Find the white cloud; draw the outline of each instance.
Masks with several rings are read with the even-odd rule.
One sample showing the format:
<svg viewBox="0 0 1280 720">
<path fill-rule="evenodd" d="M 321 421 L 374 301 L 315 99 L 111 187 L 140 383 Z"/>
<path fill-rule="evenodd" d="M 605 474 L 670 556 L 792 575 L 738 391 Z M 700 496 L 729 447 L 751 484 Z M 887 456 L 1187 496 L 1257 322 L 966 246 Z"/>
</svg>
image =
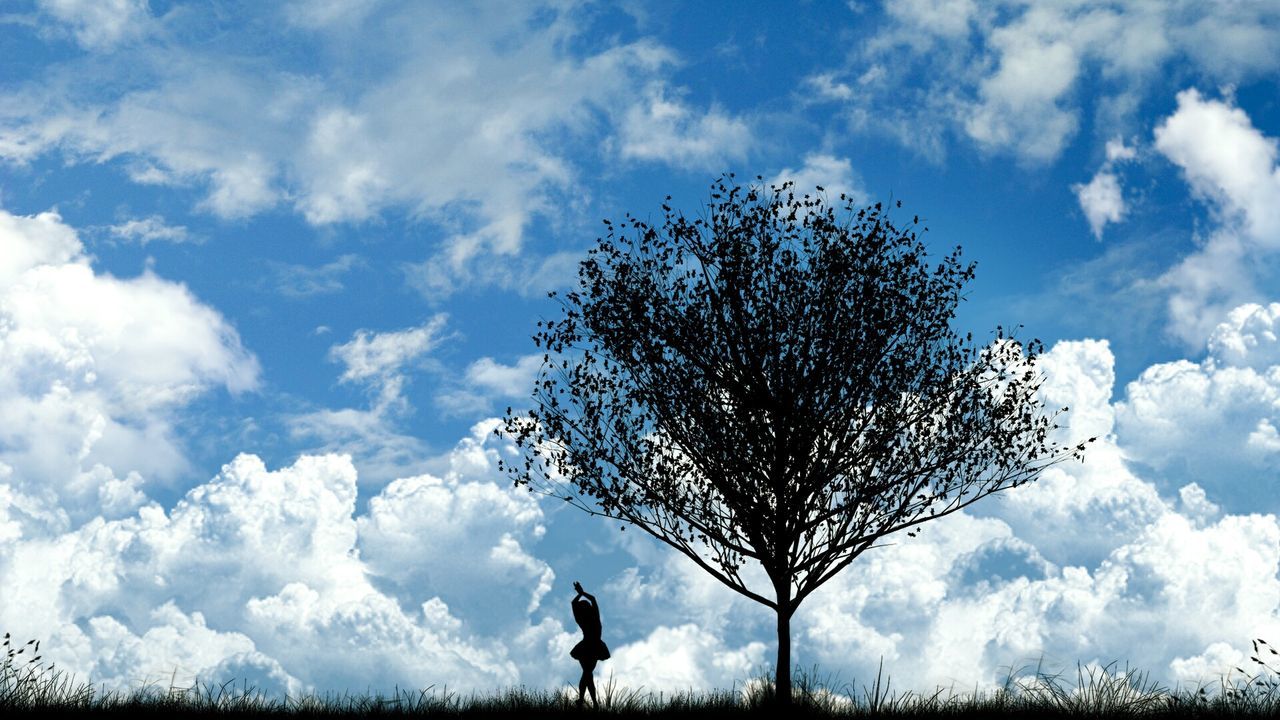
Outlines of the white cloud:
<svg viewBox="0 0 1280 720">
<path fill-rule="evenodd" d="M 65 25 L 73 32 L 80 45 L 89 50 L 107 49 L 123 41 L 139 37 L 147 32 L 152 22 L 147 0 L 38 0 L 38 5 L 44 12 Z"/>
<path fill-rule="evenodd" d="M 999 57 L 997 71 L 978 82 L 978 97 L 964 122 L 964 130 L 980 145 L 990 149 L 1012 149 L 1018 156 L 1034 161 L 1047 161 L 1055 158 L 1077 127 L 1076 113 L 1062 104 L 1063 97 L 1072 86 L 1080 70 L 1080 59 L 1074 47 L 1065 41 L 1048 38 L 1024 28 L 1000 29 L 992 32 L 989 40 Z M 1033 8 L 1027 12 L 1027 21 L 1037 26 L 1052 24 L 1051 12 Z"/>
<path fill-rule="evenodd" d="M 1105 145 L 1105 162 L 1088 184 L 1073 184 L 1072 188 L 1096 238 L 1101 239 L 1102 231 L 1108 223 L 1117 223 L 1124 219 L 1127 212 L 1127 206 L 1122 193 L 1120 180 L 1115 170 L 1116 164 L 1134 160 L 1137 156 L 1137 149 L 1125 144 L 1122 139 L 1117 137 L 1107 141 Z"/>
<path fill-rule="evenodd" d="M 1194 76 L 1214 85 L 1230 85 L 1274 73 L 1280 66 L 1276 54 L 1265 51 L 1280 39 L 1280 10 L 1268 3 L 1240 3 L 1225 7 L 1186 0 L 1156 3 L 1135 2 L 1100 5 L 1082 0 L 1048 4 L 1027 3 L 1016 0 L 994 3 L 915 0 L 885 4 L 890 23 L 867 41 L 842 72 L 828 72 L 827 86 L 836 87 L 875 68 L 879 77 L 847 96 L 849 116 L 855 127 L 875 129 L 897 137 L 929 156 L 941 153 L 938 133 L 959 133 L 989 153 L 1007 153 L 1027 163 L 1054 161 L 1075 135 L 1090 98 L 1109 129 L 1131 125 L 1140 100 L 1158 88 L 1165 68 L 1175 61 L 1185 62 Z M 1102 77 L 1102 90 L 1087 94 L 1079 92 L 1082 77 Z"/>
<path fill-rule="evenodd" d="M 385 483 L 405 474 L 417 471 L 427 454 L 427 446 L 421 438 L 405 432 L 398 421 L 399 415 L 408 412 L 409 406 L 403 398 L 395 397 L 388 403 L 376 398 L 371 408 L 319 409 L 285 416 L 284 420 L 291 438 L 304 444 L 311 452 L 352 454 L 364 480 L 374 483 Z"/>
<path fill-rule="evenodd" d="M 8 288 L 25 272 L 42 265 L 61 265 L 82 258 L 82 246 L 73 228 L 66 225 L 54 210 L 31 216 L 17 216 L 0 210 L 0 236 L 3 240 L 5 253 L 0 254 L 0 284 Z"/>
<path fill-rule="evenodd" d="M 1203 652 L 1189 657 L 1178 657 L 1170 663 L 1170 669 L 1175 681 L 1184 687 L 1199 688 L 1216 681 L 1234 668 L 1241 668 L 1249 664 L 1247 660 L 1248 653 L 1225 642 L 1215 642 L 1206 647 Z"/>
<path fill-rule="evenodd" d="M 286 5 L 285 14 L 289 21 L 302 27 L 310 29 L 341 27 L 360 22 L 378 4 L 379 0 L 292 0 Z"/>
<path fill-rule="evenodd" d="M 1193 191 L 1214 203 L 1217 210 L 1232 219 L 1240 221 L 1246 236 L 1272 246 L 1280 242 L 1280 168 L 1276 167 L 1277 141 L 1264 135 L 1254 126 L 1244 111 L 1224 101 L 1207 99 L 1193 88 L 1177 94 L 1177 110 L 1154 130 L 1154 147 L 1180 168 Z"/>
<path fill-rule="evenodd" d="M 1178 492 L 1180 506 L 1182 510 L 1182 514 L 1189 518 L 1199 527 L 1203 527 L 1210 522 L 1214 521 L 1219 515 L 1221 510 L 1220 506 L 1208 500 L 1206 492 L 1197 484 L 1193 482 L 1180 488 Z"/>
<path fill-rule="evenodd" d="M 175 226 L 167 224 L 162 216 L 153 215 L 142 219 L 137 218 L 106 227 L 111 235 L 122 240 L 138 242 L 144 246 L 152 241 L 163 241 L 179 243 L 187 242 L 192 239 L 186 227 L 179 225 Z"/>
<path fill-rule="evenodd" d="M 1269 637 L 1280 629 L 1271 617 L 1280 585 L 1276 584 L 1278 526 L 1274 516 L 1230 516 L 1206 525 L 1189 520 L 1157 502 L 1154 513 L 1135 523 L 1118 523 L 1110 533 L 1101 524 L 1108 514 L 1126 509 L 1096 492 L 1106 489 L 1105 475 L 1073 487 L 1071 495 L 1092 506 L 1086 525 L 1065 522 L 1076 510 L 1042 505 L 1070 560 L 1081 538 L 1088 538 L 1106 552 L 1084 564 L 1048 562 L 1039 554 L 1042 540 L 1003 522 L 1004 507 L 987 508 L 998 516 L 981 521 L 958 516 L 932 524 L 921 538 L 870 553 L 814 596 L 795 621 L 802 634 L 797 649 L 798 662 L 843 667 L 857 677 L 869 677 L 881 657 L 894 680 L 906 676 L 911 687 L 926 690 L 939 686 L 994 688 L 1003 678 L 1003 668 L 1045 658 L 1052 670 L 1076 663 L 1121 661 L 1149 671 L 1159 680 L 1182 679 L 1186 669 L 1175 662 L 1222 642 L 1238 647 L 1253 637 Z M 1038 489 L 1038 483 L 1010 494 L 1007 502 Z M 1217 665 L 1208 679 L 1220 677 L 1227 667 Z M 1126 481 L 1134 491 L 1146 484 L 1137 479 Z"/>
<path fill-rule="evenodd" d="M 854 91 L 848 84 L 835 80 L 834 73 L 827 72 L 815 74 L 805 78 L 805 84 L 822 99 L 827 100 L 846 101 L 852 99 L 854 95 Z"/>
<path fill-rule="evenodd" d="M 514 365 L 505 365 L 487 357 L 483 357 L 469 365 L 459 380 L 447 383 L 447 388 L 438 393 L 435 400 L 438 407 L 448 415 L 475 415 L 489 412 L 497 400 L 504 399 L 526 402 L 533 390 L 535 381 L 543 361 L 543 354 L 531 354 L 519 357 Z"/>
<path fill-rule="evenodd" d="M 497 421 L 484 421 L 427 473 L 392 481 L 357 514 L 355 470 L 346 456 L 302 457 L 291 466 L 270 472 L 257 457 L 242 455 L 167 511 L 151 503 L 119 520 L 94 519 L 70 531 L 55 526 L 27 536 L 13 531 L 13 518 L 30 527 L 31 502 L 0 480 L 0 580 L 7 592 L 0 623 L 21 633 L 44 636 L 51 656 L 65 667 L 114 683 L 169 671 L 209 678 L 240 672 L 269 688 L 380 688 L 438 683 L 485 690 L 518 683 L 556 685 L 575 676 L 566 654 L 576 638 L 561 624 L 568 614 L 557 586 L 558 566 L 538 556 L 540 537 L 596 526 L 579 516 L 549 512 L 495 473 L 496 460 L 515 451 L 490 433 Z M 897 686 L 930 690 L 937 684 L 988 688 L 1003 678 L 1001 667 L 1046 656 L 1051 665 L 1125 659 L 1165 681 L 1218 675 L 1250 638 L 1279 636 L 1274 616 L 1280 591 L 1280 526 L 1274 514 L 1232 515 L 1226 490 L 1142 479 L 1125 461 L 1130 454 L 1148 464 L 1124 404 L 1112 405 L 1113 359 L 1105 341 L 1061 342 L 1042 358 L 1047 404 L 1071 406 L 1060 435 L 1064 441 L 1097 435 L 1084 463 L 1058 465 L 1037 482 L 927 526 L 921 538 L 890 538 L 890 545 L 870 551 L 806 602 L 794 622 L 795 662 L 855 680 L 869 677 L 882 657 Z M 623 687 L 670 690 L 730 686 L 744 681 L 772 658 L 772 617 L 766 610 L 728 591 L 683 558 L 633 533 L 612 533 L 619 542 L 604 548 L 585 538 L 566 568 L 622 550 L 633 560 L 598 589 L 613 659 L 600 667 Z M 1247 370 L 1269 355 L 1256 347 L 1227 366 L 1224 356 L 1198 366 L 1201 373 Z M 1221 337 L 1263 335 L 1255 308 L 1240 311 Z"/>
<path fill-rule="evenodd" d="M 317 266 L 309 266 L 297 264 L 274 264 L 271 280 L 275 291 L 287 297 L 302 298 L 339 292 L 344 289 L 343 277 L 354 269 L 365 264 L 359 255 L 352 254 L 344 254 L 330 262 Z"/>
<path fill-rule="evenodd" d="M 1277 165 L 1277 142 L 1254 127 L 1245 113 L 1224 101 L 1205 99 L 1194 89 L 1178 93 L 1178 109 L 1155 128 L 1155 148 L 1180 168 L 1192 191 L 1208 203 L 1215 223 L 1199 247 L 1161 277 L 1159 283 L 1170 291 L 1168 306 L 1171 333 L 1186 343 L 1198 343 L 1236 306 L 1261 299 L 1256 285 L 1260 266 L 1280 247 L 1280 169 Z"/>
<path fill-rule="evenodd" d="M 671 91 L 662 83 L 653 83 L 647 88 L 644 101 L 630 106 L 622 116 L 619 129 L 618 152 L 623 158 L 667 163 L 689 169 L 723 170 L 726 162 L 744 158 L 752 145 L 752 134 L 746 122 L 714 107 L 705 113 L 690 108 L 677 97 L 670 97 Z"/>
<path fill-rule="evenodd" d="M 612 650 L 613 656 L 606 666 L 619 679 L 623 687 L 659 692 L 679 692 L 699 688 L 729 688 L 742 683 L 766 662 L 766 645 L 758 641 L 751 641 L 739 647 L 727 647 L 722 638 L 690 623 L 674 627 L 659 626 L 643 639 Z"/>
<path fill-rule="evenodd" d="M 330 358 L 346 365 L 340 379 L 345 382 L 372 382 L 384 386 L 392 383 L 406 365 L 426 354 L 438 345 L 441 332 L 448 319 L 444 314 L 438 314 L 419 326 L 403 330 L 379 333 L 363 330 L 357 331 L 349 342 L 333 346 L 330 350 Z"/>
<path fill-rule="evenodd" d="M 607 603 L 611 609 L 611 632 L 626 637 L 648 637 L 655 626 L 672 628 L 691 625 L 721 637 L 770 638 L 776 630 L 775 620 L 767 609 L 729 589 L 685 556 L 653 542 L 641 533 L 618 533 L 618 542 L 636 564 L 614 575 L 604 588 L 602 603 Z M 758 566 L 750 565 L 743 570 L 743 577 L 752 587 L 768 587 L 768 579 Z"/>
<path fill-rule="evenodd" d="M 425 446 L 419 438 L 404 433 L 399 427 L 399 419 L 412 412 L 412 406 L 403 394 L 411 372 L 429 364 L 426 356 L 442 342 L 447 315 L 437 314 L 418 326 L 389 332 L 355 331 L 351 341 L 330 347 L 329 359 L 345 366 L 339 381 L 364 386 L 372 395 L 369 408 L 325 408 L 287 415 L 285 421 L 291 436 L 296 440 L 319 443 L 311 451 L 348 453 L 354 456 L 364 476 L 378 482 L 386 482 L 419 467 L 425 456 Z"/>
<path fill-rule="evenodd" d="M 1137 152 L 1136 148 L 1126 145 L 1123 139 L 1117 137 L 1107 141 L 1105 145 L 1105 153 L 1107 162 L 1112 163 L 1133 160 L 1137 158 Z"/>
<path fill-rule="evenodd" d="M 257 651 L 249 637 L 237 632 L 220 632 L 210 629 L 201 613 L 185 614 L 170 600 L 153 611 L 149 620 L 154 624 L 139 636 L 112 616 L 96 616 L 86 623 L 88 632 L 80 637 L 89 647 L 93 657 L 85 673 L 107 687 L 128 688 L 144 683 L 180 688 L 191 687 L 196 680 L 220 685 L 231 677 L 262 692 L 280 696 L 286 693 L 299 694 L 303 684 L 283 670 L 277 662 Z M 76 631 L 72 625 L 66 635 L 73 635 Z"/>
<path fill-rule="evenodd" d="M 242 346 L 235 330 L 215 311 L 199 302 L 185 287 L 148 273 L 128 280 L 94 272 L 74 232 L 53 212 L 25 218 L 0 211 L 0 361 L 8 369 L 0 378 L 0 460 L 14 472 L 11 482 L 28 493 L 59 499 L 78 515 L 102 504 L 114 512 L 136 508 L 144 482 L 171 480 L 187 466 L 175 429 L 183 406 L 217 386 L 237 393 L 257 387 L 259 364 Z"/>
<path fill-rule="evenodd" d="M 237 676 L 269 691 L 390 689 L 445 684 L 452 688 L 490 689 L 524 680 L 547 685 L 553 673 L 544 660 L 548 647 L 569 640 L 559 623 L 530 617 L 555 576 L 527 547 L 544 533 L 540 505 L 496 476 L 494 462 L 505 445 L 493 438 L 488 420 L 442 459 L 442 475 L 402 479 L 370 499 L 368 515 L 356 515 L 357 474 L 347 456 L 303 456 L 290 466 L 271 471 L 255 456 L 239 455 L 211 480 L 192 489 L 167 512 L 153 503 L 120 520 L 92 519 L 74 530 L 0 541 L 0 578 L 7 590 L 0 623 L 19 637 L 45 637 L 46 656 L 90 681 L 123 688 L 147 680 L 167 682 L 176 669 L 179 685 L 196 677 L 221 682 Z M 0 483 L 1 499 L 11 487 Z"/>
<path fill-rule="evenodd" d="M 1272 303 L 1266 306 L 1254 304 L 1246 304 L 1233 309 L 1224 321 L 1215 328 L 1208 340 L 1208 359 L 1215 366 L 1246 367 L 1261 371 L 1280 364 L 1280 339 L 1277 334 L 1277 325 L 1280 321 L 1280 303 Z"/>
<path fill-rule="evenodd" d="M 367 514 L 359 519 L 361 553 L 371 574 L 390 582 L 396 597 L 408 605 L 410 598 L 435 595 L 454 606 L 466 607 L 473 618 L 484 618 L 486 628 L 524 623 L 550 589 L 555 575 L 546 563 L 530 555 L 524 546 L 544 535 L 543 512 L 533 496 L 494 482 L 489 476 L 498 456 L 487 444 L 497 421 L 490 420 L 478 423 L 454 451 L 455 460 L 442 478 L 430 474 L 395 480 L 370 501 Z M 494 594 L 494 586 L 521 588 L 527 595 L 517 598 L 508 593 Z M 420 561 L 423 557 L 433 558 L 429 565 Z"/>
<path fill-rule="evenodd" d="M 1280 347 L 1271 328 L 1280 306 L 1245 305 L 1231 311 L 1210 337 L 1208 356 L 1200 363 L 1183 360 L 1150 366 L 1126 387 L 1124 398 L 1116 405 L 1117 431 L 1129 457 L 1159 471 L 1170 490 L 1181 483 L 1195 483 L 1208 494 L 1208 500 L 1234 512 L 1275 511 L 1267 490 L 1280 466 L 1280 448 L 1275 427 L 1280 423 Z"/>
<path fill-rule="evenodd" d="M 586 250 L 582 249 L 557 251 L 544 255 L 528 253 L 518 257 L 503 257 L 502 262 L 480 263 L 471 262 L 483 244 L 480 238 L 471 238 L 460 253 L 437 253 L 423 262 L 402 264 L 407 283 L 432 304 L 438 303 L 459 288 L 472 284 L 483 284 L 516 293 L 524 297 L 542 298 L 550 291 L 572 287 L 577 281 L 576 272 Z"/>
<path fill-rule="evenodd" d="M 1071 189 L 1076 193 L 1081 208 L 1084 212 L 1095 237 L 1099 239 L 1106 224 L 1119 222 L 1125 217 L 1126 207 L 1118 178 L 1113 172 L 1099 171 L 1088 184 L 1074 184 Z"/>
<path fill-rule="evenodd" d="M 532 391 L 534 380 L 543 362 L 543 356 L 539 354 L 521 356 L 514 365 L 503 365 L 488 357 L 481 358 L 470 365 L 465 372 L 466 381 L 473 386 L 502 397 L 520 397 L 526 395 Z"/>
<path fill-rule="evenodd" d="M 1039 369 L 1046 378 L 1039 395 L 1049 409 L 1070 408 L 1065 416 L 1056 421 L 1062 428 L 1056 433 L 1062 444 L 1073 445 L 1092 437 L 1105 438 L 1112 432 L 1114 415 L 1110 400 L 1115 378 L 1114 361 L 1109 342 L 1105 340 L 1084 340 L 1080 341 L 1060 341 L 1039 358 Z"/>
<path fill-rule="evenodd" d="M 843 194 L 856 204 L 866 204 L 868 197 L 854 174 L 850 160 L 846 158 L 838 158 L 829 154 L 813 153 L 805 156 L 801 169 L 784 168 L 772 180 L 768 181 L 767 185 L 779 185 L 788 180 L 795 182 L 793 190 L 797 195 L 814 192 L 816 187 L 821 186 L 832 201 Z"/>
<path fill-rule="evenodd" d="M 885 9 L 891 16 L 920 27 L 930 34 L 940 36 L 960 36 L 967 33 L 976 17 L 978 8 L 972 0 L 909 0 L 887 4 Z"/>
<path fill-rule="evenodd" d="M 1251 637 L 1276 637 L 1280 629 L 1274 618 L 1280 592 L 1280 523 L 1273 514 L 1231 515 L 1214 504 L 1226 491 L 1210 495 L 1197 485 L 1152 484 L 1128 465 L 1127 427 L 1113 429 L 1114 417 L 1124 411 L 1111 404 L 1115 362 L 1105 341 L 1061 342 L 1041 359 L 1047 380 L 1042 393 L 1049 406 L 1070 405 L 1061 436 L 1064 441 L 1097 435 L 1083 462 L 1058 465 L 1034 483 L 987 500 L 968 511 L 928 524 L 920 538 L 889 538 L 886 546 L 867 553 L 806 601 L 793 621 L 793 661 L 860 682 L 874 675 L 881 660 L 896 686 L 929 692 L 937 687 L 994 688 L 1005 678 L 1005 668 L 1044 659 L 1050 669 L 1069 669 L 1076 662 L 1128 662 L 1164 682 L 1218 679 Z M 768 638 L 772 630 L 770 612 L 734 597 L 691 566 L 685 573 L 663 548 L 634 539 L 636 566 L 617 576 L 608 595 L 614 615 L 637 615 L 639 627 L 661 625 L 664 637 L 674 637 L 687 621 L 714 632 L 728 648 L 743 640 Z M 694 675 L 681 661 L 671 667 L 672 675 Z M 1235 488 L 1236 498 L 1255 496 L 1253 491 Z M 769 641 L 764 659 L 772 660 L 774 649 Z"/>
<path fill-rule="evenodd" d="M 436 283 L 445 292 L 471 278 L 476 257 L 491 254 L 507 257 L 520 253 L 526 227 L 538 215 L 558 215 L 568 200 L 582 195 L 575 164 L 561 152 L 563 137 L 615 138 L 621 156 L 696 168 L 742 157 L 753 142 L 747 123 L 718 109 L 688 105 L 662 77 L 675 61 L 671 51 L 647 41 L 608 44 L 585 56 L 569 51 L 580 32 L 579 16 L 555 5 L 521 4 L 518 8 L 471 6 L 443 14 L 416 3 L 384 4 L 377 23 L 360 21 L 374 9 L 367 3 L 295 2 L 283 10 L 265 9 L 269 17 L 248 23 L 271 37 L 215 32 L 210 43 L 191 47 L 174 38 L 142 42 L 124 54 L 54 65 L 22 87 L 6 93 L 0 115 L 0 156 L 19 163 L 56 152 L 67 162 L 108 163 L 125 171 L 133 182 L 203 190 L 199 208 L 226 218 L 246 217 L 286 204 L 315 225 L 375 220 L 387 211 L 436 224 L 429 262 L 454 283 Z M 271 69 L 258 50 L 279 47 L 282 39 L 333 63 L 310 66 L 305 74 Z M 221 22 L 209 11 L 195 9 L 183 18 L 192 27 Z M 347 62 L 352 47 L 373 48 L 360 64 Z M 417 29 L 410 39 L 399 34 L 406 26 Z"/>
</svg>

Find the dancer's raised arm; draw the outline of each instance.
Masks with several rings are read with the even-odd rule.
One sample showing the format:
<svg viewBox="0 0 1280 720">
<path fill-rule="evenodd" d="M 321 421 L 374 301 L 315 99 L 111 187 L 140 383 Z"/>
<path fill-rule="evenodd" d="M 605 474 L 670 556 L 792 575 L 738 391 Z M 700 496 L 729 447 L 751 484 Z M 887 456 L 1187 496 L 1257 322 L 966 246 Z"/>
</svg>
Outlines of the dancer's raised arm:
<svg viewBox="0 0 1280 720">
<path fill-rule="evenodd" d="M 598 608 L 598 603 L 595 597 L 585 591 L 579 582 L 575 581 L 574 587 L 577 592 L 577 596 L 585 597 L 595 606 Z"/>
</svg>

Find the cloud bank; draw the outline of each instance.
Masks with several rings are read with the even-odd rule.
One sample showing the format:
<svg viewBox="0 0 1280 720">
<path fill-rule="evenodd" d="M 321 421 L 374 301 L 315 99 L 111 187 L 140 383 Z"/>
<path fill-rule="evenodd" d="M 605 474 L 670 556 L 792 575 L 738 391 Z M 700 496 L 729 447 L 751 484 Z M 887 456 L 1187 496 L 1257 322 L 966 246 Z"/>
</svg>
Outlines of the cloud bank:
<svg viewBox="0 0 1280 720">
<path fill-rule="evenodd" d="M 496 460 L 515 451 L 491 433 L 497 421 L 485 421 L 434 463 L 440 472 L 396 479 L 360 503 L 356 472 L 348 455 L 306 455 L 273 471 L 254 455 L 242 453 L 167 509 L 145 498 L 145 486 L 113 513 L 96 516 L 72 497 L 40 501 L 12 467 L 0 485 L 0 580 L 8 590 L 0 623 L 20 636 L 42 637 L 59 665 L 115 687 L 149 678 L 241 678 L 278 693 L 330 688 L 450 687 L 489 689 L 521 683 L 554 688 L 572 677 L 565 577 L 578 574 L 583 557 L 543 557 L 541 542 L 550 533 L 582 531 L 583 519 L 548 510 L 496 472 Z M 1243 306 L 1214 332 L 1206 359 L 1155 366 L 1127 386 L 1114 404 L 1114 359 L 1105 340 L 1059 342 L 1044 358 L 1046 403 L 1071 406 L 1062 439 L 1101 436 L 1084 463 L 1055 467 L 1037 482 L 928 527 L 922 536 L 870 552 L 811 598 L 795 619 L 795 658 L 852 680 L 868 678 L 881 661 L 903 687 L 988 686 L 1002 678 L 1001 668 L 1041 656 L 1064 663 L 1125 659 L 1172 683 L 1211 679 L 1238 659 L 1249 638 L 1278 636 L 1280 528 L 1267 494 L 1230 493 L 1222 483 L 1266 482 L 1274 448 L 1254 439 L 1270 405 L 1205 402 L 1196 399 L 1249 391 L 1279 374 L 1274 307 Z M 683 559 L 636 537 L 592 529 L 586 540 L 617 563 L 599 591 L 614 659 L 605 666 L 625 686 L 668 690 L 742 684 L 772 658 L 771 616 L 720 586 Z M 376 347 L 414 348 L 423 343 L 410 331 L 339 344 L 347 369 L 375 378 L 418 352 L 371 352 Z M 75 237 L 53 217 L 9 218 L 30 239 L 23 257 L 75 264 Z M 512 372 L 492 362 L 474 366 L 474 380 L 501 390 Z M 79 366 L 66 363 L 49 372 L 72 378 Z M 179 348 L 159 348 L 155 356 L 184 357 Z M 222 368 L 224 384 L 249 381 Z M 1221 457 L 1204 455 L 1205 442 L 1222 447 Z M 8 277 L 19 288 L 28 270 Z"/>
</svg>

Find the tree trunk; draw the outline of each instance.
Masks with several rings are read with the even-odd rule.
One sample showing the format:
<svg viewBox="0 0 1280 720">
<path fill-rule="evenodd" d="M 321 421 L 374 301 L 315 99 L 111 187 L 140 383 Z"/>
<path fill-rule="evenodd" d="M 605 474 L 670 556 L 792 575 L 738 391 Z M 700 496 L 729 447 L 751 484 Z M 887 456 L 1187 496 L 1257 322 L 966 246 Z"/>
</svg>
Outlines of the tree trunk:
<svg viewBox="0 0 1280 720">
<path fill-rule="evenodd" d="M 788 601 L 786 605 L 780 603 L 777 613 L 777 625 L 778 647 L 775 678 L 775 696 L 777 704 L 781 706 L 789 706 L 792 700 L 791 653 L 790 623 L 791 614 Z"/>
</svg>

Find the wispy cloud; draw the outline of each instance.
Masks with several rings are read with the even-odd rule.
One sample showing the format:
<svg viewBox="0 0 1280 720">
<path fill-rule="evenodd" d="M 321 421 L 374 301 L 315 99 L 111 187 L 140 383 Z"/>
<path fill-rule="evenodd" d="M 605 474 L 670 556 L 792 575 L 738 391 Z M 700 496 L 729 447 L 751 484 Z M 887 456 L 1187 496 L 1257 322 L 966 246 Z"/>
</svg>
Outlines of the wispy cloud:
<svg viewBox="0 0 1280 720">
<path fill-rule="evenodd" d="M 143 245 L 157 241 L 179 243 L 192 242 L 196 240 L 183 225 L 169 225 L 162 216 L 154 215 L 144 218 L 134 218 L 105 228 L 112 237 L 122 240 L 137 243 Z"/>
<path fill-rule="evenodd" d="M 297 264 L 273 263 L 270 281 L 273 289 L 286 297 L 301 298 L 338 293 L 344 289 L 344 277 L 355 268 L 363 267 L 367 264 L 360 256 L 353 254 L 344 254 L 332 261 L 318 266 L 312 266 Z"/>
<path fill-rule="evenodd" d="M 323 408 L 287 415 L 284 420 L 292 437 L 302 442 L 315 443 L 314 451 L 350 453 L 364 473 L 375 481 L 386 482 L 422 465 L 427 449 L 422 440 L 405 432 L 401 422 L 414 409 L 403 393 L 415 371 L 434 364 L 428 356 L 445 338 L 446 314 L 437 314 L 418 326 L 394 331 L 379 332 L 358 330 L 348 342 L 332 346 L 328 354 L 329 359 L 344 366 L 339 381 L 364 388 L 370 395 L 369 407 Z"/>
<path fill-rule="evenodd" d="M 586 55 L 569 51 L 585 17 L 551 4 L 523 4 L 513 7 L 469 6 L 444 14 L 415 3 L 365 4 L 295 3 L 282 11 L 284 23 L 268 7 L 257 25 L 271 28 L 271 42 L 257 43 L 239 33 L 215 33 L 209 44 L 189 45 L 167 35 L 141 36 L 120 52 L 58 63 L 21 90 L 7 92 L 0 118 L 0 157 L 21 163 L 54 154 L 69 163 L 107 163 L 138 184 L 197 188 L 202 195 L 197 208 L 224 219 L 246 218 L 286 205 L 314 226 L 375 221 L 387 212 L 435 222 L 448 231 L 429 254 L 454 278 L 486 278 L 468 271 L 478 257 L 518 255 L 529 223 L 578 192 L 578 163 L 563 151 L 565 138 L 615 138 L 622 157 L 700 169 L 742 156 L 753 144 L 748 124 L 715 107 L 699 107 L 680 99 L 681 89 L 665 81 L 675 55 L 651 40 L 605 43 Z M 100 4 L 62 1 L 48 5 L 93 43 L 122 43 L 146 3 L 120 2 L 94 10 Z M 257 54 L 262 47 L 277 47 L 282 34 L 317 63 L 304 75 L 269 67 Z M 352 46 L 398 49 L 370 63 L 376 74 L 331 60 Z M 216 16 L 190 8 L 181 17 L 185 28 L 218 23 Z M 385 22 L 356 21 L 376 9 Z M 417 28 L 411 38 L 397 34 L 404 26 Z M 630 88 L 650 88 L 637 96 Z"/>
<path fill-rule="evenodd" d="M 752 149 L 753 135 L 747 121 L 715 108 L 705 112 L 689 107 L 663 83 L 652 83 L 647 90 L 643 101 L 631 105 L 623 114 L 618 131 L 617 150 L 622 158 L 666 163 L 686 168 L 720 170 L 729 161 L 743 158 Z"/>
<path fill-rule="evenodd" d="M 1164 68 L 1176 63 L 1192 69 L 1214 84 L 1225 85 L 1265 76 L 1280 69 L 1280 58 L 1268 50 L 1280 40 L 1280 8 L 1266 3 L 1239 4 L 1229 10 L 1189 0 L 1158 3 L 1123 3 L 1102 6 L 1086 2 L 1032 4 L 1013 2 L 930 1 L 885 3 L 889 22 L 867 39 L 844 67 L 811 76 L 810 87 L 829 100 L 846 100 L 848 117 L 855 127 L 889 135 L 935 159 L 945 154 L 951 137 L 964 139 L 986 153 L 1011 156 L 1026 164 L 1042 164 L 1057 159 L 1080 129 L 1082 113 L 1097 112 L 1108 134 L 1135 130 L 1137 100 L 1149 96 Z M 1100 73 L 1108 79 L 1101 91 L 1078 92 L 1085 79 Z"/>
<path fill-rule="evenodd" d="M 495 402 L 499 400 L 516 401 L 527 401 L 534 388 L 534 383 L 543 362 L 543 354 L 530 354 L 518 358 L 514 365 L 505 365 L 485 356 L 470 364 L 463 373 L 460 382 L 453 383 L 453 387 L 438 393 L 436 400 L 437 405 L 447 413 L 458 415 L 486 413 L 491 411 Z"/>
<path fill-rule="evenodd" d="M 109 50 L 118 44 L 145 36 L 152 28 L 154 18 L 150 13 L 147 0 L 38 0 L 37 5 L 48 17 L 70 32 L 81 46 L 92 51 Z"/>
</svg>

